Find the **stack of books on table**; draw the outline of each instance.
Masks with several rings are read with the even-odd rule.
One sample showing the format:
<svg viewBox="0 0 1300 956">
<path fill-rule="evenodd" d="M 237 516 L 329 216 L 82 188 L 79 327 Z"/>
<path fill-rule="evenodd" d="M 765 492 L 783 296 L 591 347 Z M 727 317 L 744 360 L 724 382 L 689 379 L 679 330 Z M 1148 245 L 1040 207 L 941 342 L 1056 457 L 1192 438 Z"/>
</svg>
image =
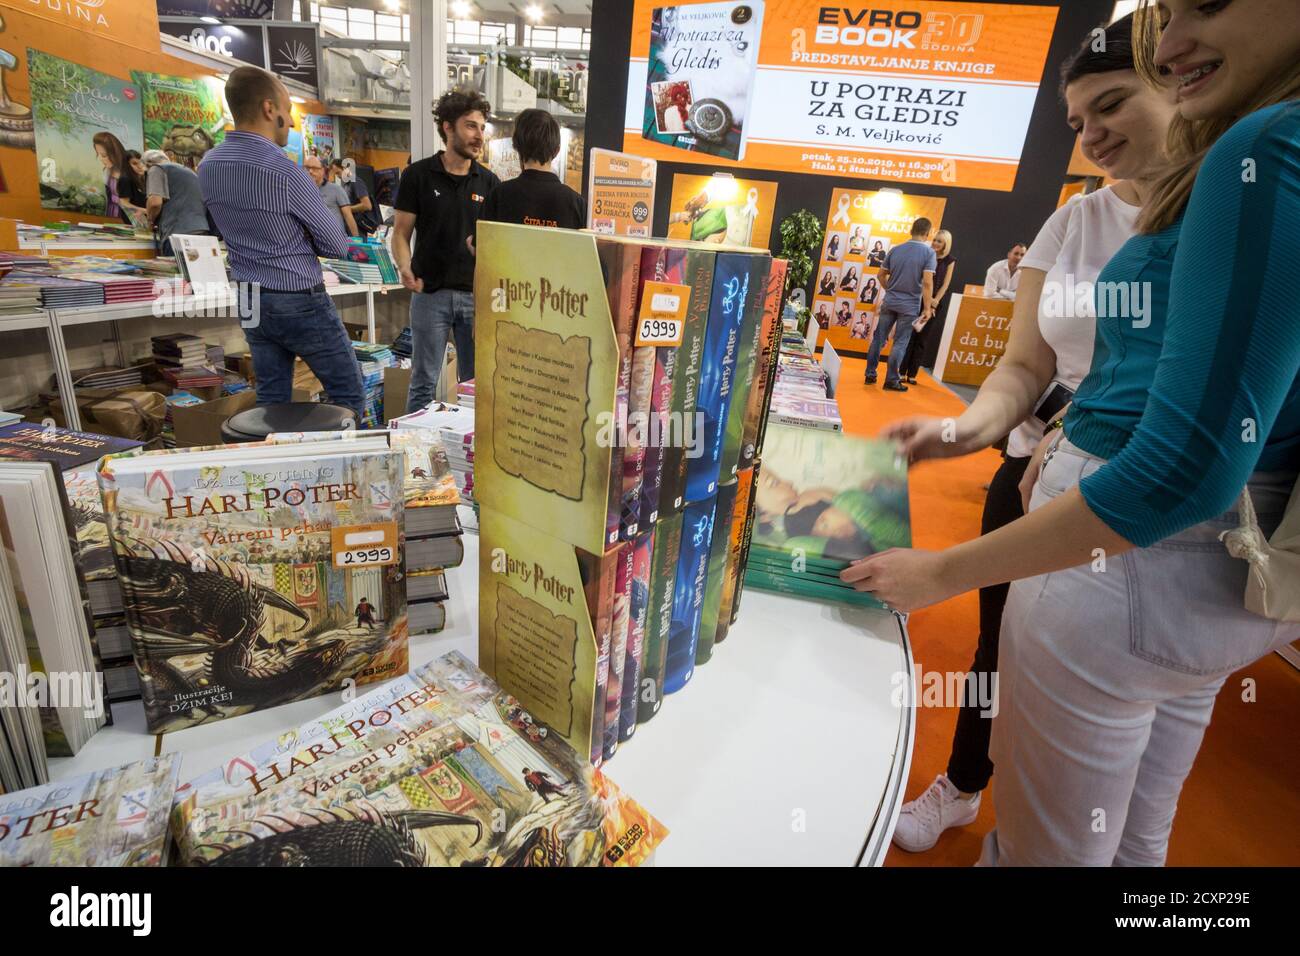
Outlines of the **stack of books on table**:
<svg viewBox="0 0 1300 956">
<path fill-rule="evenodd" d="M 384 420 L 383 411 L 384 370 L 394 365 L 396 361 L 394 354 L 387 345 L 353 341 L 353 346 L 362 372 L 365 395 L 365 411 L 361 428 L 378 428 Z"/>
<path fill-rule="evenodd" d="M 145 274 L 154 277 L 165 278 L 181 276 L 181 271 L 178 264 L 174 258 L 154 258 L 148 259 L 133 260 L 133 264 Z"/>
<path fill-rule="evenodd" d="M 382 273 L 378 266 L 366 263 L 353 262 L 348 260 L 326 259 L 322 263 L 327 269 L 333 272 L 347 282 L 358 284 L 382 284 Z"/>
<path fill-rule="evenodd" d="M 423 410 L 394 419 L 390 424 L 391 429 L 428 429 L 434 431 L 440 439 L 460 497 L 467 504 L 474 504 L 474 435 L 475 421 L 473 407 L 434 402 Z"/>
<path fill-rule="evenodd" d="M 818 399 L 797 397 L 786 394 L 777 388 L 773 395 L 768 419 L 773 422 L 834 431 L 841 431 L 843 426 L 837 403 L 829 398 Z"/>
<path fill-rule="evenodd" d="M 72 371 L 75 386 L 89 388 L 122 388 L 141 385 L 143 382 L 142 367 L 137 366 L 128 368 L 105 367 Z"/>
<path fill-rule="evenodd" d="M 0 251 L 0 266 L 6 266 L 11 269 L 18 269 L 22 270 L 39 269 L 48 267 L 48 261 L 46 257 L 19 252 Z"/>
<path fill-rule="evenodd" d="M 475 384 L 473 379 L 458 383 L 457 391 L 458 403 L 463 406 L 469 408 L 474 408 L 475 388 Z"/>
<path fill-rule="evenodd" d="M 464 557 L 461 526 L 457 516 L 457 506 L 461 501 L 438 431 L 426 428 L 405 428 L 389 432 L 392 448 L 403 451 L 405 472 L 403 483 L 407 607 L 410 632 L 416 634 L 441 630 L 446 624 L 446 602 L 449 596 L 444 570 L 461 564 Z"/>
<path fill-rule="evenodd" d="M 141 275 L 89 271 L 64 273 L 64 277 L 83 281 L 97 283 L 103 287 L 103 302 L 108 305 L 142 301 L 152 301 L 157 295 L 153 278 Z"/>
<path fill-rule="evenodd" d="M 829 601 L 881 608 L 879 600 L 839 580 L 840 572 L 857 560 L 894 547 L 911 547 L 906 463 L 891 443 L 857 438 L 843 433 L 784 425 L 773 420 L 766 432 L 762 492 L 756 497 L 756 511 L 744 575 L 747 586 Z"/>
<path fill-rule="evenodd" d="M 104 304 L 104 288 L 100 283 L 83 281 L 15 269 L 6 276 L 6 284 L 11 282 L 32 283 L 39 288 L 42 307 L 48 309 L 66 309 L 92 307 Z"/>
<path fill-rule="evenodd" d="M 42 308 L 41 287 L 32 281 L 14 280 L 7 276 L 0 280 L 0 315 L 20 315 L 37 311 Z"/>
<path fill-rule="evenodd" d="M 151 340 L 154 361 L 161 367 L 188 369 L 201 368 L 206 361 L 206 345 L 200 337 L 186 333 L 173 333 L 165 335 L 153 336 Z"/>
<path fill-rule="evenodd" d="M 412 349 L 411 330 L 409 326 L 403 329 L 394 340 L 391 347 L 392 352 L 396 355 L 400 357 L 409 359 L 412 354 Z"/>
</svg>

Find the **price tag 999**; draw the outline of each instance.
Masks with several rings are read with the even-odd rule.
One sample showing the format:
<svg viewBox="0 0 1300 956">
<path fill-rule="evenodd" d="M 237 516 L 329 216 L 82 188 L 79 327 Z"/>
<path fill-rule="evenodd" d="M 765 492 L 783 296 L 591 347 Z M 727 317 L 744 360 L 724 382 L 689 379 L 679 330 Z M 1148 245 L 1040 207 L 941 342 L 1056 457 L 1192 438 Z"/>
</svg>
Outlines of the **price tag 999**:
<svg viewBox="0 0 1300 956">
<path fill-rule="evenodd" d="M 383 566 L 395 564 L 398 558 L 396 522 L 366 524 L 331 529 L 331 545 L 332 563 L 335 568 L 348 569 Z"/>
<path fill-rule="evenodd" d="M 635 346 L 654 346 L 675 347 L 681 344 L 684 332 L 685 317 L 691 289 L 688 285 L 648 281 L 644 285 L 634 340 Z"/>
</svg>

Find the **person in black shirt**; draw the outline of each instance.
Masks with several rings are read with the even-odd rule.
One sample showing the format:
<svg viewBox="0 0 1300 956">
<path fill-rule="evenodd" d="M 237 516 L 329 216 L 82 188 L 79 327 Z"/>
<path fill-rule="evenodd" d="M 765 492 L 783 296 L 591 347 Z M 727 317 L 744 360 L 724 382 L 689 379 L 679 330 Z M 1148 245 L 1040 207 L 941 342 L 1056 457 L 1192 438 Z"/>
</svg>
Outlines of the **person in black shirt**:
<svg viewBox="0 0 1300 956">
<path fill-rule="evenodd" d="M 491 221 L 581 230 L 586 224 L 586 205 L 582 196 L 561 182 L 549 167 L 560 151 L 561 137 L 559 124 L 547 111 L 533 108 L 522 111 L 516 119 L 512 141 L 523 169 L 519 177 L 501 184 L 489 196 L 480 218 Z"/>
<path fill-rule="evenodd" d="M 420 410 L 434 399 L 449 337 L 454 337 L 459 381 L 465 381 L 474 377 L 473 296 L 474 258 L 469 244 L 486 199 L 499 184 L 498 178 L 476 160 L 481 156 L 490 104 L 478 91 L 451 90 L 441 96 L 432 111 L 446 149 L 410 165 L 401 176 L 396 197 L 392 249 L 404 286 L 413 292 L 410 315 L 413 366 L 407 405 L 408 412 Z M 412 232 L 417 236 L 414 252 L 411 247 Z"/>
</svg>

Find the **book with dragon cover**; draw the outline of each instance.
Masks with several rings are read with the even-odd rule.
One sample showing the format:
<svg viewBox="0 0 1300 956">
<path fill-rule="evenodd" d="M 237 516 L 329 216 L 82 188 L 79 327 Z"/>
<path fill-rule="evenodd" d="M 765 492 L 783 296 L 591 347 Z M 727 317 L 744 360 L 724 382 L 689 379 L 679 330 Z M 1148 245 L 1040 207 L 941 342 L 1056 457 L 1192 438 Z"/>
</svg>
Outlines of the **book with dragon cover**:
<svg viewBox="0 0 1300 956">
<path fill-rule="evenodd" d="M 99 475 L 150 732 L 162 733 L 322 694 L 353 682 L 363 684 L 392 678 L 407 672 L 407 619 L 402 541 L 403 457 L 382 433 L 345 442 L 336 440 L 161 452 L 104 460 Z"/>
<path fill-rule="evenodd" d="M 169 844 L 168 823 L 178 782 L 181 760 L 178 754 L 169 754 L 0 796 L 0 866 L 165 866 Z"/>
<path fill-rule="evenodd" d="M 744 158 L 756 74 L 764 5 L 762 0 L 743 2 L 717 2 L 654 8 L 650 28 L 650 43 L 642 137 L 672 147 L 734 160 Z"/>
<path fill-rule="evenodd" d="M 667 835 L 665 827 L 459 653 L 452 652 L 314 721 L 229 760 L 179 788 L 172 829 L 183 861 L 194 866 L 621 866 L 642 864 Z"/>
</svg>

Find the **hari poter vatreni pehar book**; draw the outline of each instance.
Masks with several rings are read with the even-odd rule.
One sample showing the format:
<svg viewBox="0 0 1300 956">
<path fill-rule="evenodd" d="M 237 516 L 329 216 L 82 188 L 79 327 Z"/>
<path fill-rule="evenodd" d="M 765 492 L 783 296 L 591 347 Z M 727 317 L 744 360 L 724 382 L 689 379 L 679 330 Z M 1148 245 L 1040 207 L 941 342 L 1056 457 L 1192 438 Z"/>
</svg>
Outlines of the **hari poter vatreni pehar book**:
<svg viewBox="0 0 1300 956">
<path fill-rule="evenodd" d="M 100 477 L 150 732 L 161 733 L 317 695 L 345 686 L 389 679 L 407 670 L 407 620 L 402 544 L 403 453 L 389 449 L 386 434 L 334 440 L 176 451 L 105 460 Z"/>
<path fill-rule="evenodd" d="M 222 866 L 608 866 L 641 864 L 668 833 L 662 825 L 480 670 L 455 651 L 413 672 L 225 763 L 179 788 L 172 827 L 184 863 Z"/>
</svg>

